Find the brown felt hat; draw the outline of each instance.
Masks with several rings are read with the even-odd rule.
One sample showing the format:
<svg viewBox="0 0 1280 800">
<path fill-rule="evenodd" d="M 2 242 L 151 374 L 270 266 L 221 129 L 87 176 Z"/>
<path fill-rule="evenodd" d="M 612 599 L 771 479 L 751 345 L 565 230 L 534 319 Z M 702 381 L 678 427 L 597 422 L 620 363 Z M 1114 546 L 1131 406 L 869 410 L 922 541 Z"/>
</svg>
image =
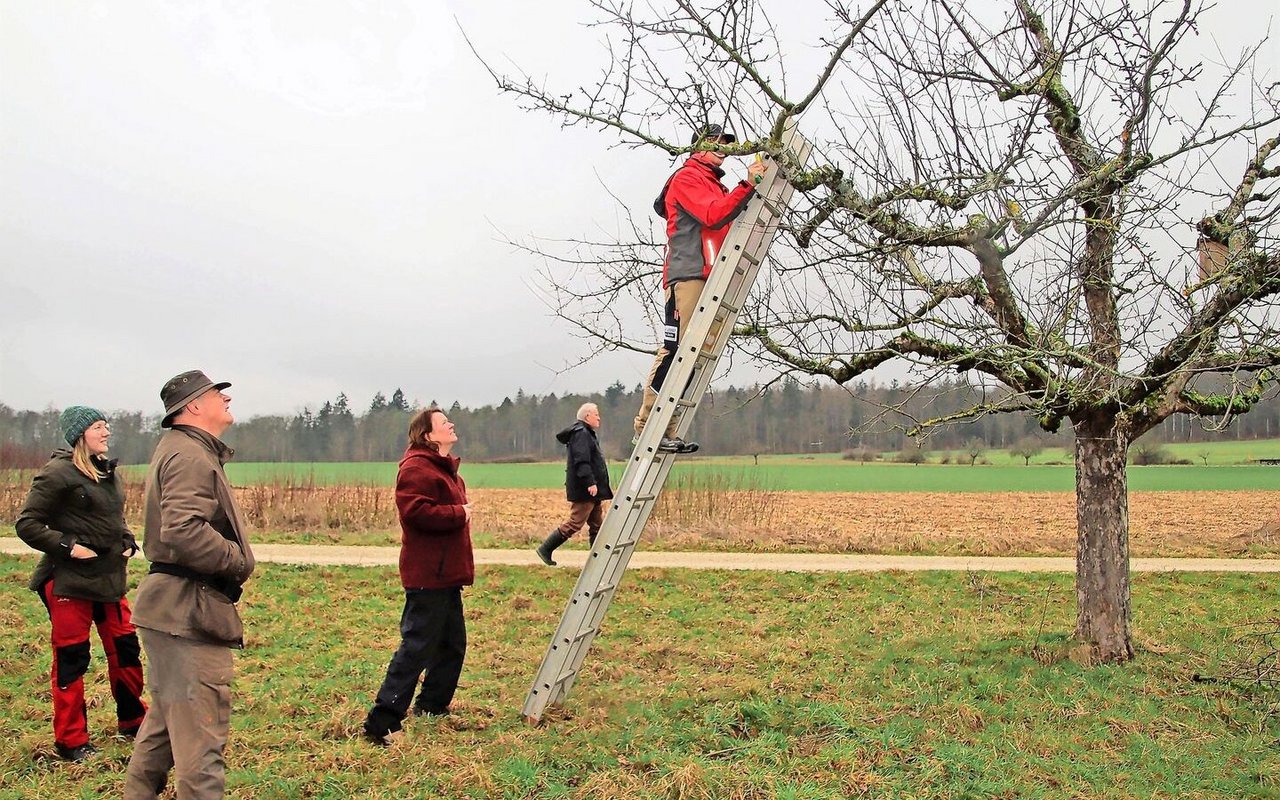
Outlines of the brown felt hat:
<svg viewBox="0 0 1280 800">
<path fill-rule="evenodd" d="M 232 385 L 228 382 L 214 382 L 199 370 L 189 370 L 173 377 L 161 388 L 160 397 L 165 409 L 165 415 L 161 422 L 161 427 L 168 428 L 172 426 L 172 418 L 187 404 L 210 389 L 223 389 Z"/>
</svg>

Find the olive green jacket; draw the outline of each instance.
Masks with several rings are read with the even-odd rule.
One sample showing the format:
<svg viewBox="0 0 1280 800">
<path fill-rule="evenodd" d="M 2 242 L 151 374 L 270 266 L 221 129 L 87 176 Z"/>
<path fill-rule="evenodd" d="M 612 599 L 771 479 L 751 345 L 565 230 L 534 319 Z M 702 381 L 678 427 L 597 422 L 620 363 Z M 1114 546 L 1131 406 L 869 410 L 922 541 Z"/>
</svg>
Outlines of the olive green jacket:
<svg viewBox="0 0 1280 800">
<path fill-rule="evenodd" d="M 125 595 L 127 587 L 126 569 L 128 556 L 136 552 L 137 545 L 124 520 L 124 495 L 116 474 L 114 461 L 95 459 L 95 465 L 106 475 L 96 482 L 74 466 L 70 449 L 58 449 L 35 477 L 15 527 L 19 537 L 31 547 L 44 553 L 28 585 L 38 593 L 52 576 L 55 595 L 104 602 L 117 602 Z M 95 558 L 73 559 L 69 553 L 76 543 L 97 553 Z"/>
</svg>

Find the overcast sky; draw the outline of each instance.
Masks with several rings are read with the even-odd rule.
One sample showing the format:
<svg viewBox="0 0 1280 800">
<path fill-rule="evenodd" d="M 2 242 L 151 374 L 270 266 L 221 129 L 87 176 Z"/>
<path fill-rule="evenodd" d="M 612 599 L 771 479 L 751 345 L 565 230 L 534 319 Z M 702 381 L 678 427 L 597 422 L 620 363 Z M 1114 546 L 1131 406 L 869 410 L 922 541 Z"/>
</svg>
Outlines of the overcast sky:
<svg viewBox="0 0 1280 800">
<path fill-rule="evenodd" d="M 194 366 L 233 383 L 234 408 L 242 415 L 293 411 L 346 392 L 358 410 L 377 392 L 402 387 L 411 400 L 496 404 L 519 388 L 534 393 L 602 390 L 615 379 L 637 384 L 649 366 L 645 357 L 615 355 L 557 375 L 587 351 L 534 292 L 538 263 L 502 242 L 502 236 L 571 236 L 611 222 L 616 210 L 600 180 L 647 208 L 671 162 L 660 153 L 608 148 L 617 139 L 580 130 L 562 131 L 552 119 L 519 111 L 511 97 L 502 97 L 460 36 L 454 15 L 485 51 L 580 81 L 583 53 L 597 37 L 581 27 L 586 4 L 395 2 L 58 2 L 2 0 L 0 35 L 0 401 L 18 409 L 79 403 L 156 412 L 159 386 L 171 375 Z"/>
<path fill-rule="evenodd" d="M 646 209 L 672 164 L 661 152 L 615 147 L 617 137 L 581 129 L 563 130 L 549 117 L 521 112 L 511 96 L 502 97 L 459 35 L 455 16 L 486 55 L 505 57 L 565 88 L 591 82 L 602 55 L 587 3 L 562 0 L 522 3 L 367 0 L 217 2 L 0 0 L 0 401 L 18 409 L 83 404 L 158 412 L 158 388 L 171 375 L 192 367 L 231 382 L 238 414 L 288 413 L 346 392 L 357 410 L 376 392 L 402 387 L 411 400 L 487 404 L 523 389 L 534 394 L 600 390 L 617 378 L 634 386 L 649 368 L 646 356 L 614 354 L 564 372 L 587 348 L 538 298 L 535 260 L 504 243 L 501 237 L 570 237 L 612 226 L 617 209 L 600 182 L 635 208 Z"/>
</svg>

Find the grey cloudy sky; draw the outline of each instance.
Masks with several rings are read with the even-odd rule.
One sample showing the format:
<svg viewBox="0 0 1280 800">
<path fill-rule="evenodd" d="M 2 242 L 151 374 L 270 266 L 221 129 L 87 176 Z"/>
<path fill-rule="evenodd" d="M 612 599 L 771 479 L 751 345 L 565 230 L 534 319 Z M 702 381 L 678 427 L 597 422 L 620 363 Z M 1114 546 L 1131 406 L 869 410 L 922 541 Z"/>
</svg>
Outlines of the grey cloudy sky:
<svg viewBox="0 0 1280 800">
<path fill-rule="evenodd" d="M 306 2 L 56 2 L 4 0 L 0 50 L 0 402 L 22 409 L 75 403 L 155 411 L 158 388 L 169 375 L 194 366 L 234 382 L 235 407 L 241 415 L 286 412 L 347 392 L 358 409 L 377 391 L 403 387 L 410 399 L 494 403 L 520 388 L 535 393 L 600 390 L 616 379 L 637 383 L 649 365 L 637 355 L 606 357 L 559 375 L 564 366 L 587 352 L 535 293 L 537 262 L 501 241 L 502 236 L 573 235 L 611 224 L 616 210 L 601 181 L 646 207 L 670 164 L 663 154 L 608 148 L 616 139 L 581 130 L 562 131 L 552 119 L 522 112 L 497 90 L 461 38 L 454 16 L 486 52 L 527 63 L 559 79 L 582 81 L 583 54 L 598 37 L 581 27 L 583 3 Z"/>
<path fill-rule="evenodd" d="M 530 3 L 359 0 L 161 2 L 0 0 L 0 401 L 19 409 L 82 403 L 157 412 L 159 386 L 172 374 L 195 366 L 231 382 L 238 414 L 288 413 L 345 391 L 361 409 L 375 392 L 402 387 L 411 399 L 481 405 L 511 394 L 600 390 L 616 379 L 635 385 L 648 369 L 648 358 L 614 353 L 563 373 L 587 348 L 551 315 L 535 290 L 538 263 L 503 242 L 502 235 L 568 237 L 613 228 L 618 210 L 601 183 L 634 208 L 646 209 L 672 162 L 656 151 L 614 147 L 617 137 L 580 129 L 563 130 L 549 117 L 522 112 L 498 91 L 459 35 L 455 17 L 486 55 L 527 68 L 557 87 L 590 83 L 604 57 L 587 2 L 558 0 Z M 1228 48 L 1260 34 L 1263 2 L 1232 2 L 1239 30 L 1222 32 Z"/>
</svg>

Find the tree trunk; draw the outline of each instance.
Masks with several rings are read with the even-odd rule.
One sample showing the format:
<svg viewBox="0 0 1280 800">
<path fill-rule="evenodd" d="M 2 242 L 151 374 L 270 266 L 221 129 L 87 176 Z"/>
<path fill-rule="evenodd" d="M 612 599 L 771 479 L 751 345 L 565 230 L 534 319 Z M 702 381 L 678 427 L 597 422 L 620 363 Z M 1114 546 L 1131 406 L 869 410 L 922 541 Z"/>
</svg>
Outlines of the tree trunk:
<svg viewBox="0 0 1280 800">
<path fill-rule="evenodd" d="M 1129 627 L 1131 612 L 1130 603 L 1126 456 L 1128 448 L 1127 434 L 1118 431 L 1113 419 L 1100 423 L 1076 423 L 1077 567 L 1077 610 L 1076 639 L 1089 646 L 1094 659 L 1101 662 L 1123 662 L 1133 658 Z"/>
</svg>

